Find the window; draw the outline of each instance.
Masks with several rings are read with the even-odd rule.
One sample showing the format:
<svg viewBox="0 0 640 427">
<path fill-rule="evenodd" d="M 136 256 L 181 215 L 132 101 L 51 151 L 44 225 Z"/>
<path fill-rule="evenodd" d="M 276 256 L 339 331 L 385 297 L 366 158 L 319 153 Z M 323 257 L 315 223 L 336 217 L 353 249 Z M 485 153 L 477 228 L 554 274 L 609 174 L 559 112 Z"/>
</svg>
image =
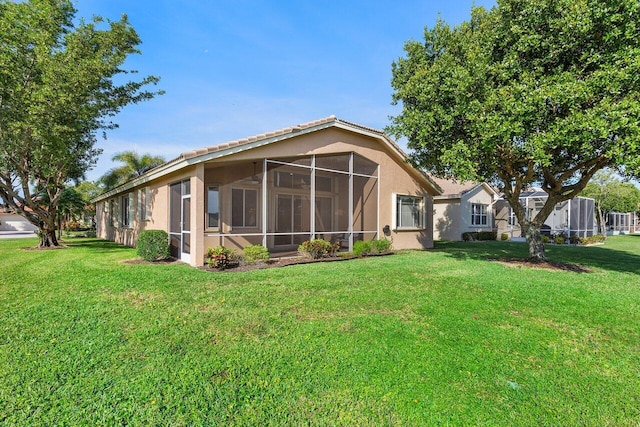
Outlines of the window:
<svg viewBox="0 0 640 427">
<path fill-rule="evenodd" d="M 508 221 L 508 225 L 515 226 L 516 224 L 516 217 L 513 208 L 509 208 L 509 214 Z"/>
<path fill-rule="evenodd" d="M 487 205 L 475 203 L 472 203 L 471 224 L 475 226 L 487 225 Z"/>
<path fill-rule="evenodd" d="M 212 228 L 219 228 L 219 187 L 208 187 L 207 198 L 207 227 Z"/>
<path fill-rule="evenodd" d="M 257 204 L 258 192 L 254 189 L 232 189 L 232 227 L 257 227 Z"/>
<path fill-rule="evenodd" d="M 138 217 L 139 221 L 145 221 L 150 219 L 151 215 L 151 209 L 150 207 L 151 203 L 150 187 L 145 187 L 144 189 L 140 189 L 137 194 L 138 200 Z"/>
<path fill-rule="evenodd" d="M 398 195 L 396 198 L 396 228 L 412 228 L 423 229 L 423 197 L 403 196 Z"/>
<path fill-rule="evenodd" d="M 115 203 L 114 199 L 112 199 L 108 201 L 108 207 L 109 213 L 108 211 L 109 219 L 109 223 L 112 227 L 117 225 L 116 224 L 115 212 L 114 203 Z"/>
<path fill-rule="evenodd" d="M 121 227 L 130 227 L 131 223 L 131 219 L 132 215 L 131 215 L 134 203 L 133 202 L 133 192 L 122 197 L 121 210 Z"/>
</svg>

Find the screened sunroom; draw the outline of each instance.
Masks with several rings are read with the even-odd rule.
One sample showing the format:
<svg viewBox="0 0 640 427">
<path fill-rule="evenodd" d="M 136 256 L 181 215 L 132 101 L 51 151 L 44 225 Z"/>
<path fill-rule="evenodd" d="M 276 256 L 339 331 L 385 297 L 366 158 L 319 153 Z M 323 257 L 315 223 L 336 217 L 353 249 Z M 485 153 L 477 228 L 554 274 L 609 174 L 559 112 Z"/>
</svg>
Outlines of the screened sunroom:
<svg viewBox="0 0 640 427">
<path fill-rule="evenodd" d="M 594 235 L 596 230 L 594 204 L 594 200 L 590 198 L 580 197 L 577 197 L 557 204 L 545 221 L 542 229 L 542 233 L 549 236 L 563 234 L 569 237 L 586 237 Z M 534 218 L 545 204 L 548 197 L 544 191 L 540 190 L 535 191 L 525 192 L 520 198 L 520 203 L 525 208 L 525 212 L 528 218 Z M 509 208 L 508 224 L 506 229 L 500 228 L 498 232 L 506 232 L 510 234 L 512 239 L 519 238 L 525 238 L 520 227 L 511 208 Z"/>
<path fill-rule="evenodd" d="M 342 249 L 351 250 L 354 241 L 376 239 L 379 228 L 379 165 L 355 153 L 351 152 L 332 155 L 319 155 L 266 159 L 219 164 L 213 163 L 205 166 L 206 206 L 205 238 L 208 246 L 222 245 L 233 248 L 241 248 L 251 244 L 263 245 L 273 253 L 295 251 L 300 243 L 306 240 L 319 238 L 338 243 Z"/>
</svg>

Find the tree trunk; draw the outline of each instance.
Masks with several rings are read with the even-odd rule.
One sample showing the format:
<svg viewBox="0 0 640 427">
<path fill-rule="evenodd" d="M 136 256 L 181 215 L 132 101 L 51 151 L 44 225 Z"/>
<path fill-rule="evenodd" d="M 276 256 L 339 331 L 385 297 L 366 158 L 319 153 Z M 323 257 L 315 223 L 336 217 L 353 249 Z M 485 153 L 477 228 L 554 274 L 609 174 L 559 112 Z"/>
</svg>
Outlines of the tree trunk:
<svg viewBox="0 0 640 427">
<path fill-rule="evenodd" d="M 535 262 L 543 262 L 547 260 L 546 258 L 544 244 L 542 241 L 541 228 L 539 224 L 530 223 L 525 233 L 526 239 L 529 246 L 529 260 Z"/>
<path fill-rule="evenodd" d="M 38 247 L 42 248 L 47 247 L 55 247 L 60 245 L 56 237 L 56 232 L 55 227 L 51 228 L 47 227 L 43 225 L 38 231 L 38 235 L 40 240 Z"/>
</svg>

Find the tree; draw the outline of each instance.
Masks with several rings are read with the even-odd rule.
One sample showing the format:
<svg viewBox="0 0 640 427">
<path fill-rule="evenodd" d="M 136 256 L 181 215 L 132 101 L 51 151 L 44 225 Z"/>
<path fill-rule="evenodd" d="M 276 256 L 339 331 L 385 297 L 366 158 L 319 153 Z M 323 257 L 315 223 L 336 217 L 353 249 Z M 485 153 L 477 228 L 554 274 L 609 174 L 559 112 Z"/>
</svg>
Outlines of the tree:
<svg viewBox="0 0 640 427">
<path fill-rule="evenodd" d="M 433 28 L 425 28 L 424 42 L 408 41 L 404 47 L 406 55 L 392 65 L 393 103 L 400 103 L 403 111 L 391 121 L 388 131 L 396 137 L 407 137 L 413 163 L 441 177 L 490 182 L 500 188 L 527 236 L 531 260 L 546 260 L 540 228 L 556 204 L 579 194 L 598 170 L 610 166 L 626 176 L 638 174 L 640 165 L 640 5 L 637 0 L 499 0 L 493 9 L 474 8 L 469 21 L 452 28 L 440 19 Z M 545 205 L 535 217 L 529 219 L 518 199 L 522 191 L 534 185 L 542 188 L 548 195 Z"/>
<path fill-rule="evenodd" d="M 143 174 L 149 170 L 157 166 L 162 165 L 166 161 L 160 156 L 152 156 L 149 154 L 140 155 L 133 151 L 124 151 L 126 152 L 117 153 L 112 157 L 112 161 L 116 161 L 124 163 L 124 165 L 110 170 L 100 178 L 100 182 L 104 186 L 106 190 L 111 189 L 130 180 Z"/>
<path fill-rule="evenodd" d="M 122 64 L 129 55 L 141 53 L 135 48 L 141 41 L 124 14 L 119 21 L 107 21 L 95 16 L 91 22 L 82 21 L 76 26 L 72 23 L 76 12 L 70 0 L 29 0 L 18 3 L 0 0 L 0 196 L 3 201 L 39 228 L 40 246 L 58 246 L 55 234 L 57 210 L 66 184 L 83 176 L 95 163 L 100 151 L 95 148 L 96 132 L 118 127 L 111 120 L 125 105 L 150 99 L 160 93 L 143 90 L 146 85 L 158 83 L 159 78 L 152 76 L 119 84 L 113 80 L 124 81 L 123 75 L 132 72 L 123 69 Z M 44 191 L 44 196 L 35 189 Z"/>
<path fill-rule="evenodd" d="M 614 177 L 613 174 L 607 171 L 598 171 L 586 186 L 582 193 L 583 196 L 589 197 L 595 199 L 595 207 L 599 233 L 604 234 L 607 214 L 611 212 L 638 212 L 640 203 L 640 190 L 634 185 L 630 183 L 625 183 Z"/>
</svg>

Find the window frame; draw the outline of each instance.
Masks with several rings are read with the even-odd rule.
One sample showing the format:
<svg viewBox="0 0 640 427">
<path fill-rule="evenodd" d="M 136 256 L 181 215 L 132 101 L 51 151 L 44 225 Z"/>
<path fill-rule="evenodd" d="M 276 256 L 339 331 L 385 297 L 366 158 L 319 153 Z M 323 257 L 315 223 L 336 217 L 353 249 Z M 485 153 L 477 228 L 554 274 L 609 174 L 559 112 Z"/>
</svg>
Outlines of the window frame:
<svg viewBox="0 0 640 427">
<path fill-rule="evenodd" d="M 483 203 L 477 203 L 471 202 L 471 226 L 478 227 L 485 227 L 489 225 L 488 205 Z M 480 207 L 480 211 L 476 212 L 476 207 Z"/>
<path fill-rule="evenodd" d="M 230 225 L 231 229 L 255 229 L 259 228 L 260 209 L 259 200 L 259 193 L 258 189 L 254 188 L 236 187 L 231 187 L 231 212 Z M 236 218 L 235 218 L 233 214 L 234 208 L 234 204 L 233 195 L 235 190 L 243 192 L 242 201 L 242 224 L 238 225 L 234 222 Z M 255 217 L 255 224 L 248 225 L 246 220 L 247 218 L 247 192 L 255 192 L 255 204 L 256 208 Z"/>
<path fill-rule="evenodd" d="M 221 219 L 221 186 L 217 184 L 207 185 L 206 198 L 206 219 L 205 217 L 206 225 L 206 230 L 216 230 L 220 229 Z M 217 221 L 217 225 L 213 226 L 210 223 L 210 217 L 211 213 L 209 212 L 210 192 L 214 188 L 217 193 L 217 212 L 218 216 Z"/>
<path fill-rule="evenodd" d="M 394 193 L 393 198 L 393 218 L 394 230 L 402 231 L 421 230 L 426 229 L 426 222 L 425 207 L 426 205 L 424 196 L 417 196 L 405 194 L 398 194 Z M 412 199 L 417 202 L 419 215 L 418 220 L 418 224 L 404 225 L 402 222 L 402 210 L 401 208 L 403 205 L 399 203 L 402 199 Z"/>
</svg>

